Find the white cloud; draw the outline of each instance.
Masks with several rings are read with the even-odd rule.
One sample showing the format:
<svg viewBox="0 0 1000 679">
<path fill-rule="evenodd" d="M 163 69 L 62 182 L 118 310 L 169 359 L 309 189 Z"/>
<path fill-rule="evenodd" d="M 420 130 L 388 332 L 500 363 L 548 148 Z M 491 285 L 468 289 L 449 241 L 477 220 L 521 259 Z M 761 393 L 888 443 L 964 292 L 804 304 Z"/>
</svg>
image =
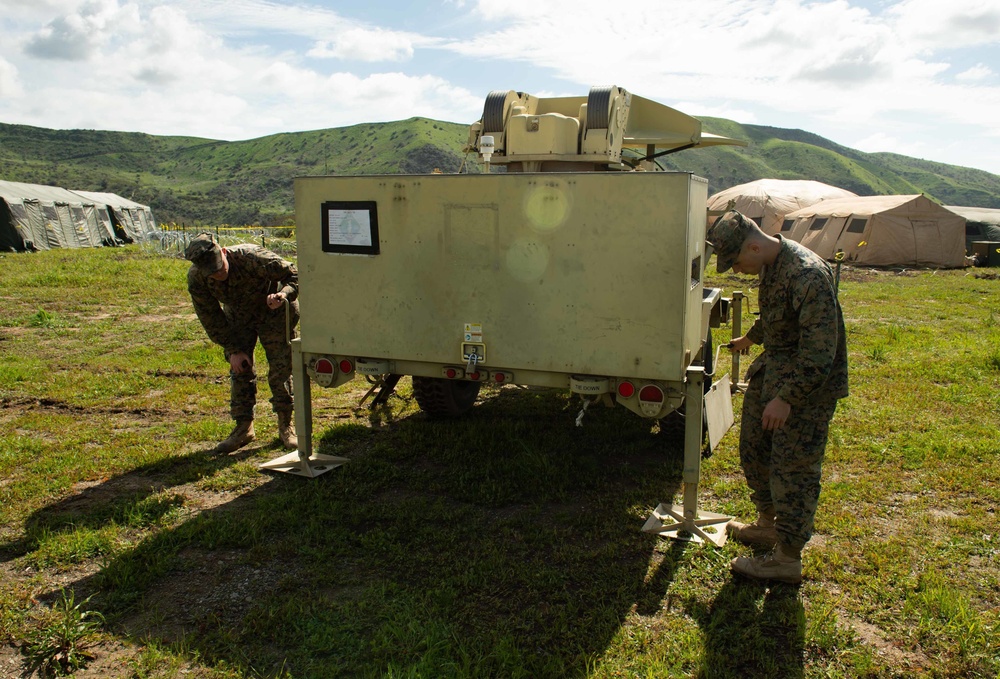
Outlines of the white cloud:
<svg viewBox="0 0 1000 679">
<path fill-rule="evenodd" d="M 6 18 L 16 20 L 25 20 L 49 17 L 53 14 L 59 14 L 71 11 L 80 4 L 80 0 L 0 0 L 0 12 Z"/>
<path fill-rule="evenodd" d="M 319 41 L 306 55 L 319 58 L 334 58 L 344 60 L 355 60 L 368 62 L 389 61 L 405 61 L 413 58 L 414 48 L 414 40 L 412 36 L 402 33 L 378 29 L 366 29 L 356 28 L 339 32 L 332 41 Z"/>
<path fill-rule="evenodd" d="M 339 13 L 314 4 L 303 4 L 266 0 L 172 0 L 170 4 L 216 35 L 255 35 L 262 31 L 310 37 L 314 39 L 326 39 L 335 32 L 360 25 L 356 22 L 345 18 Z"/>
<path fill-rule="evenodd" d="M 138 15 L 134 6 L 119 7 L 116 0 L 89 0 L 80 6 L 78 11 L 64 14 L 53 19 L 28 39 L 25 48 L 28 53 L 39 58 L 72 61 L 85 61 L 92 57 L 108 40 L 111 33 L 125 31 L 136 27 Z"/>
<path fill-rule="evenodd" d="M 918 49 L 969 47 L 988 44 L 1000 44 L 1000 5 L 993 0 L 949 0 L 945 2 L 938 0 L 902 0 L 891 7 L 886 14 L 892 18 L 894 28 L 899 36 L 904 36 Z"/>
<path fill-rule="evenodd" d="M 878 132 L 848 144 L 858 150 L 869 153 L 888 152 L 920 158 L 926 151 L 926 145 L 921 142 L 903 140 L 883 132 Z"/>
<path fill-rule="evenodd" d="M 987 79 L 994 75 L 993 70 L 981 62 L 976 65 L 960 73 L 955 76 L 957 80 L 968 82 L 982 81 Z"/>
<path fill-rule="evenodd" d="M 724 102 L 714 105 L 707 105 L 699 101 L 680 101 L 671 106 L 683 112 L 696 117 L 715 117 L 738 121 L 745 124 L 757 124 L 757 115 L 753 110 L 743 107 L 733 105 L 729 102 Z"/>
<path fill-rule="evenodd" d="M 110 72 L 120 68 L 116 63 L 124 59 L 128 65 L 127 72 L 142 85 L 155 88 L 175 85 L 182 92 L 195 88 L 207 88 L 215 92 L 233 94 L 242 87 L 238 82 L 250 68 L 263 68 L 268 61 L 259 58 L 253 67 L 248 67 L 245 56 L 238 51 L 230 49 L 217 37 L 207 33 L 199 26 L 191 22 L 185 14 L 169 6 L 157 6 L 150 12 L 141 34 L 111 54 L 104 66 Z"/>
<path fill-rule="evenodd" d="M 399 72 L 374 74 L 363 79 L 349 73 L 337 73 L 323 81 L 331 93 L 329 100 L 330 109 L 323 114 L 328 117 L 333 115 L 341 119 L 355 118 L 357 112 L 367 112 L 373 120 L 384 121 L 417 116 L 439 119 L 450 120 L 452 113 L 467 111 L 468 123 L 478 116 L 482 108 L 482 98 L 437 76 L 411 76 Z M 338 114 L 333 111 L 333 107 L 343 107 L 345 112 Z"/>
<path fill-rule="evenodd" d="M 17 68 L 11 63 L 0 57 L 0 97 L 8 98 L 12 99 L 20 97 L 23 93 L 23 88 L 19 78 Z"/>
</svg>

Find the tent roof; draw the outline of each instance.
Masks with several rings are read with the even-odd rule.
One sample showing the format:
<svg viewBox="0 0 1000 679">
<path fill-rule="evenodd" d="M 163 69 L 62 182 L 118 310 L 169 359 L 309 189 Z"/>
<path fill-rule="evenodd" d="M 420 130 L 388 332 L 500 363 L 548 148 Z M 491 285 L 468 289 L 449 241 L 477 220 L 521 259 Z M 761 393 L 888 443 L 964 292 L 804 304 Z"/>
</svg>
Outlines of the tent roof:
<svg viewBox="0 0 1000 679">
<path fill-rule="evenodd" d="M 743 201 L 756 202 L 762 205 L 771 202 L 778 204 L 786 204 L 793 209 L 825 199 L 840 197 L 852 197 L 856 195 L 852 192 L 813 180 L 794 180 L 762 179 L 734 186 L 712 195 L 708 201 L 708 210 L 723 210 L 730 200 L 737 200 L 737 210 Z"/>
<path fill-rule="evenodd" d="M 51 203 L 63 203 L 74 205 L 94 204 L 94 201 L 62 188 L 50 186 L 6 181 L 0 180 L 0 198 L 17 201 L 30 200 Z"/>
<path fill-rule="evenodd" d="M 80 195 L 88 202 L 93 202 L 97 204 L 103 204 L 117 207 L 136 208 L 149 208 L 149 206 L 138 203 L 113 193 L 103 192 L 95 192 L 74 190 L 71 192 Z"/>
<path fill-rule="evenodd" d="M 995 225 L 1000 225 L 1000 209 L 996 209 L 973 207 L 951 206 L 943 206 L 947 209 L 965 218 L 969 221 Z"/>
<path fill-rule="evenodd" d="M 785 215 L 786 219 L 794 219 L 819 215 L 838 217 L 870 215 L 891 210 L 922 198 L 922 194 L 908 195 L 859 196 L 850 198 L 832 199 L 827 199 Z M 940 206 L 928 200 L 931 205 L 943 210 Z"/>
</svg>

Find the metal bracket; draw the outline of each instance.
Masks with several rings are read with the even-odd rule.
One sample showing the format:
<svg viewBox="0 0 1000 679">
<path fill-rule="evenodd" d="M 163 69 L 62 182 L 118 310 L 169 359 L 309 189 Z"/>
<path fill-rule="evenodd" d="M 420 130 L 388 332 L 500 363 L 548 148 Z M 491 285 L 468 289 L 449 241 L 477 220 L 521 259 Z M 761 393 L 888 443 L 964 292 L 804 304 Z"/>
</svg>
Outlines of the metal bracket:
<svg viewBox="0 0 1000 679">
<path fill-rule="evenodd" d="M 703 511 L 697 512 L 697 518 L 691 519 L 685 518 L 685 507 L 677 505 L 669 506 L 661 503 L 652 512 L 643 527 L 643 531 L 674 539 L 699 543 L 711 543 L 719 547 L 723 546 L 727 538 L 725 526 L 732 517 L 726 515 Z"/>
<path fill-rule="evenodd" d="M 683 506 L 659 504 L 644 524 L 643 531 L 679 540 L 713 544 L 720 547 L 727 541 L 725 526 L 732 517 L 710 512 L 700 512 L 697 506 L 703 432 L 704 405 L 704 368 L 700 366 L 690 366 L 687 371 L 686 388 L 683 488 Z"/>
<path fill-rule="evenodd" d="M 341 457 L 323 454 L 306 454 L 300 449 L 259 465 L 260 469 L 289 473 L 310 478 L 313 478 L 347 463 L 350 459 Z"/>
<path fill-rule="evenodd" d="M 259 465 L 259 469 L 284 472 L 312 478 L 343 465 L 350 460 L 342 457 L 312 453 L 311 384 L 303 359 L 301 347 L 301 339 L 291 341 L 293 369 L 293 387 L 295 391 L 295 404 L 294 409 L 296 429 L 299 445 L 298 450 Z"/>
<path fill-rule="evenodd" d="M 386 403 L 391 395 L 393 394 L 398 383 L 403 376 L 398 374 L 389 374 L 381 376 L 378 382 L 372 388 L 380 388 L 371 404 L 371 408 L 375 408 Z"/>
</svg>

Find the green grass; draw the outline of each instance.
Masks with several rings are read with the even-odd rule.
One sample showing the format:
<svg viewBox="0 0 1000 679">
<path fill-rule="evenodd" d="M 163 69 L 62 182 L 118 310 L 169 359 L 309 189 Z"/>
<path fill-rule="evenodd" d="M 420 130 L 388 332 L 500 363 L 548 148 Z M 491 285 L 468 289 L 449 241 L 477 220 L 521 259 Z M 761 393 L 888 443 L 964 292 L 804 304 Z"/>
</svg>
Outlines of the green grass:
<svg viewBox="0 0 1000 679">
<path fill-rule="evenodd" d="M 997 677 L 1000 672 L 1000 543 L 996 508 L 1000 501 L 1000 326 L 1000 281 L 975 278 L 970 272 L 845 272 L 840 289 L 849 333 L 852 395 L 841 403 L 831 429 L 816 536 L 805 552 L 805 584 L 769 588 L 731 576 L 728 560 L 750 550 L 733 543 L 719 549 L 653 539 L 639 529 L 658 502 L 680 501 L 682 440 L 677 434 L 619 409 L 590 408 L 580 429 L 574 425 L 579 402 L 562 393 L 500 388 L 486 391 L 469 416 L 444 422 L 421 415 L 404 380 L 386 407 L 373 411 L 356 406 L 367 385 L 360 381 L 335 390 L 312 388 L 317 451 L 349 457 L 350 464 L 315 479 L 260 473 L 256 465 L 281 454 L 262 379 L 256 443 L 231 457 L 208 452 L 228 432 L 228 386 L 221 352 L 205 339 L 186 297 L 183 260 L 151 256 L 132 247 L 0 256 L 0 643 L 0 662 L 30 663 L 66 647 L 50 630 L 77 630 L 90 672 L 109 677 L 856 677 Z M 746 518 L 752 507 L 740 472 L 735 429 L 702 464 L 701 507 Z M 756 307 L 752 280 L 726 275 L 713 284 L 746 291 Z"/>
<path fill-rule="evenodd" d="M 93 656 L 87 649 L 94 643 L 104 619 L 99 612 L 85 609 L 89 599 L 77 603 L 74 593 L 61 590 L 59 599 L 28 635 L 25 651 L 29 667 L 40 672 L 44 676 L 56 675 L 61 676 L 69 675 L 86 666 Z"/>
</svg>

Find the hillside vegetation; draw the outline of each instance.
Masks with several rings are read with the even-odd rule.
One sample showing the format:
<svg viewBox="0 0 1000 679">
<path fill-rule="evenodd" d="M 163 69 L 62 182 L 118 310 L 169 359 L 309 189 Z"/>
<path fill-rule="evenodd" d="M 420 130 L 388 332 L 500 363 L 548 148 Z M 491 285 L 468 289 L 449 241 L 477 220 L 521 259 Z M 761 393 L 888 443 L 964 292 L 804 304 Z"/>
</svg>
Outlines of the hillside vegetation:
<svg viewBox="0 0 1000 679">
<path fill-rule="evenodd" d="M 235 142 L 197 138 L 86 130 L 56 130 L 0 123 L 0 179 L 116 193 L 152 206 L 158 221 L 191 224 L 287 224 L 294 220 L 292 181 L 297 175 L 422 173 L 434 170 L 457 171 L 463 164 L 462 148 L 468 138 L 468 125 L 418 118 L 398 121 L 275 135 Z M 683 152 L 660 159 L 665 169 L 691 171 L 708 179 L 710 193 L 760 178 L 811 179 L 848 189 L 860 195 L 923 193 L 944 204 L 1000 208 L 1000 176 L 978 170 L 884 153 L 869 154 L 850 149 L 805 131 L 741 124 L 725 119 L 703 118 L 705 131 L 749 141 L 747 148 L 723 147 Z M 471 156 L 466 171 L 480 171 Z"/>
</svg>

